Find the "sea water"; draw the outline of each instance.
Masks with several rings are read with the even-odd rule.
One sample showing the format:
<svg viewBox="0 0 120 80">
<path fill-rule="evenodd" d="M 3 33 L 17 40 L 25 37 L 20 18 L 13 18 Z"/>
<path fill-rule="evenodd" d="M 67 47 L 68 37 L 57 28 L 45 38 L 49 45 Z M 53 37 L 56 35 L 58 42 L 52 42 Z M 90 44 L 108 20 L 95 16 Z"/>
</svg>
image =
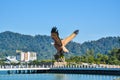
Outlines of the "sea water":
<svg viewBox="0 0 120 80">
<path fill-rule="evenodd" d="M 97 75 L 83 74 L 52 74 L 48 73 L 36 74 L 8 74 L 2 73 L 4 74 L 0 74 L 0 80 L 120 80 L 120 76 L 108 75 Z"/>
</svg>

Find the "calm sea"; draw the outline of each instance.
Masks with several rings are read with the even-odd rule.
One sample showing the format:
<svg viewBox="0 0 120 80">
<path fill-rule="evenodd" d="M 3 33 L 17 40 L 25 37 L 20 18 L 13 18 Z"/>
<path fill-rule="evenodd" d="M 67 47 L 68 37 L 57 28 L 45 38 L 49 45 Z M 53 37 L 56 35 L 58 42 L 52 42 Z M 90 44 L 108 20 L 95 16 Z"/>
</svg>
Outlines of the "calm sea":
<svg viewBox="0 0 120 80">
<path fill-rule="evenodd" d="M 2 73 L 4 74 L 0 74 L 0 80 L 120 80 L 120 76 L 105 75 L 96 75 L 82 74 L 6 74 Z"/>
</svg>

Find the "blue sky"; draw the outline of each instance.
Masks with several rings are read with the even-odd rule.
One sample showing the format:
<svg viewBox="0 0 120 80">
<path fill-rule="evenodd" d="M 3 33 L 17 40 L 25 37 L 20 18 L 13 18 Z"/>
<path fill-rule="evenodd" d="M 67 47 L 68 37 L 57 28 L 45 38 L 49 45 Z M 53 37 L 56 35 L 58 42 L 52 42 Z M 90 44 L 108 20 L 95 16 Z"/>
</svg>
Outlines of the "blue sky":
<svg viewBox="0 0 120 80">
<path fill-rule="evenodd" d="M 96 40 L 102 38 L 100 37 L 115 36 L 119 36 L 120 34 L 120 0 L 0 0 L 0 32 L 9 31 L 11 31 L 29 35 L 38 35 L 36 34 L 45 35 L 50 35 L 51 28 L 54 26 L 58 27 L 60 35 L 60 37 L 64 38 L 70 34 L 75 30 L 78 29 L 80 30 L 79 34 L 74 40 L 74 41 L 82 43 L 86 41 Z"/>
</svg>

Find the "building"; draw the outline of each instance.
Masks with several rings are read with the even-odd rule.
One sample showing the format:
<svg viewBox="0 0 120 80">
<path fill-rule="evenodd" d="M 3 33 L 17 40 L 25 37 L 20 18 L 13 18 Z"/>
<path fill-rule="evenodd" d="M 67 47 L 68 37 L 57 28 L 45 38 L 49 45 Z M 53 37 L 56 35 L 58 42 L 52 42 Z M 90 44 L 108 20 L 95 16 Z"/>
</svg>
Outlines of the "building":
<svg viewBox="0 0 120 80">
<path fill-rule="evenodd" d="M 6 59 L 5 63 L 18 63 L 17 59 L 16 61 L 16 56 L 7 56 Z"/>
<path fill-rule="evenodd" d="M 28 55 L 30 55 L 29 60 L 32 61 L 37 60 L 37 56 L 35 52 L 32 52 Z"/>
<path fill-rule="evenodd" d="M 20 52 L 17 56 L 17 60 L 21 61 L 22 62 L 27 62 L 37 60 L 37 54 L 34 52 Z"/>
</svg>

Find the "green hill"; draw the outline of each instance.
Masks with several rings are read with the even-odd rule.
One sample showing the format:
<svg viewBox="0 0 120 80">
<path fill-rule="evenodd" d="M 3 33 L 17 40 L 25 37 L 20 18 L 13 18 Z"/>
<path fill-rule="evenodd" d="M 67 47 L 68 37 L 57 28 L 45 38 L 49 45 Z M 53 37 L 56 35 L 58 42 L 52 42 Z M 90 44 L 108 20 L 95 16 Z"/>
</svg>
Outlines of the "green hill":
<svg viewBox="0 0 120 80">
<path fill-rule="evenodd" d="M 0 57 L 4 57 L 8 55 L 16 55 L 16 50 L 29 51 L 37 52 L 38 58 L 41 59 L 50 59 L 53 55 L 54 53 L 55 55 L 56 51 L 54 47 L 51 43 L 52 41 L 53 43 L 53 41 L 50 36 L 42 35 L 38 35 L 34 36 L 21 34 L 8 31 L 0 33 Z M 107 54 L 109 50 L 113 49 L 114 48 L 120 48 L 120 37 L 105 37 L 107 38 L 102 38 L 96 41 L 86 42 L 85 42 L 82 44 L 74 42 L 70 42 L 67 46 L 68 50 L 69 48 L 70 54 L 68 55 L 81 55 L 85 53 L 88 49 L 90 50 L 94 50 L 95 53 L 100 53 L 98 52 L 105 54 Z"/>
<path fill-rule="evenodd" d="M 81 46 L 81 50 L 84 54 L 85 53 L 87 49 L 92 50 L 93 49 L 95 53 L 100 53 L 107 54 L 108 52 L 109 51 L 115 48 L 120 48 L 120 37 L 105 37 L 107 38 L 102 38 L 96 41 L 84 42 Z"/>
</svg>

